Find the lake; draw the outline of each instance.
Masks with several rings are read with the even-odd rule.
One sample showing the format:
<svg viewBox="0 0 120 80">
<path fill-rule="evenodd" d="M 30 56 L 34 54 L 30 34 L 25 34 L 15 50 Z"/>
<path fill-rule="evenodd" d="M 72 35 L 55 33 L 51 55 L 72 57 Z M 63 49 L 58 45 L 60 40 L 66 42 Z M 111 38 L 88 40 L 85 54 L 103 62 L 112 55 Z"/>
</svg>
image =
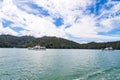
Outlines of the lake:
<svg viewBox="0 0 120 80">
<path fill-rule="evenodd" d="M 95 50 L 77 49 L 56 49 L 38 50 L 33 50 L 14 48 L 0 48 L 0 80 L 120 80 L 120 50 L 109 51 Z"/>
</svg>

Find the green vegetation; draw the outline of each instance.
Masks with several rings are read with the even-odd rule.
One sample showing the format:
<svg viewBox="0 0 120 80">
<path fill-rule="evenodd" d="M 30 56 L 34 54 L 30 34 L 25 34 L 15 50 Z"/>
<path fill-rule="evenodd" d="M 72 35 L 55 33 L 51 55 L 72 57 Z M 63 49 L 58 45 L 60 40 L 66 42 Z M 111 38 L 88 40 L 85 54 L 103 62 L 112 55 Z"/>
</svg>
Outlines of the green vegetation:
<svg viewBox="0 0 120 80">
<path fill-rule="evenodd" d="M 59 49 L 57 48 L 62 49 L 101 49 L 106 47 L 110 47 L 110 46 L 114 48 L 115 49 L 120 49 L 120 41 L 111 42 L 101 43 L 97 43 L 93 42 L 86 44 L 81 44 L 68 40 L 62 38 L 52 37 L 47 37 L 47 36 L 39 38 L 35 38 L 31 36 L 25 36 L 19 37 L 8 35 L 0 35 L 0 47 L 2 48 L 6 47 L 5 48 L 17 47 L 15 48 L 23 48 L 32 47 L 36 45 L 39 45 L 44 46 L 48 48 L 54 48 Z"/>
</svg>

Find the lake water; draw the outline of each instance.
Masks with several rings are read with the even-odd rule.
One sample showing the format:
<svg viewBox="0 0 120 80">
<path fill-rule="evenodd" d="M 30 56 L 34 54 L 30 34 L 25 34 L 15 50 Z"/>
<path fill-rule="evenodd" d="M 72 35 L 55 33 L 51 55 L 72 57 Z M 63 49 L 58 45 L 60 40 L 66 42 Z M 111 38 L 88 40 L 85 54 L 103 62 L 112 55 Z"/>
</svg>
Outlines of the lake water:
<svg viewBox="0 0 120 80">
<path fill-rule="evenodd" d="M 109 51 L 95 50 L 91 50 L 73 49 L 48 49 L 44 51 L 40 50 L 35 51 L 35 50 L 22 49 L 12 48 L 0 48 L 0 80 L 120 80 L 120 50 Z"/>
</svg>

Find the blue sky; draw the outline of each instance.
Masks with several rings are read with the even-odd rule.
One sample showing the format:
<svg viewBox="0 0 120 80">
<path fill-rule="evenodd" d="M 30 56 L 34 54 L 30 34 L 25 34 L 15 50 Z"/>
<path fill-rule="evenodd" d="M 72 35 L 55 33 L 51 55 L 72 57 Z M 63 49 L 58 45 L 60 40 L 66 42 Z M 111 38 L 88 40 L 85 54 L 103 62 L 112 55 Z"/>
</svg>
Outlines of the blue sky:
<svg viewBox="0 0 120 80">
<path fill-rule="evenodd" d="M 28 35 L 37 37 L 48 36 L 53 36 L 60 37 L 75 41 L 80 43 L 85 42 L 89 42 L 94 41 L 98 42 L 109 41 L 113 41 L 120 40 L 120 0 L 76 0 L 72 1 L 66 0 L 0 0 L 0 34 L 8 34 L 17 36 L 21 36 Z"/>
</svg>

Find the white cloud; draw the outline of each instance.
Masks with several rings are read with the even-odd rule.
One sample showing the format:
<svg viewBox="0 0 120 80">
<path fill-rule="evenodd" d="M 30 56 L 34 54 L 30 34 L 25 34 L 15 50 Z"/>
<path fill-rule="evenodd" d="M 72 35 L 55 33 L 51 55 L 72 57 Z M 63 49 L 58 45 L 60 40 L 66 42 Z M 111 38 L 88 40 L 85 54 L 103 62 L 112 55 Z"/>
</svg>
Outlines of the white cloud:
<svg viewBox="0 0 120 80">
<path fill-rule="evenodd" d="M 1 10 L 2 16 L 3 14 L 2 18 L 4 18 L 13 22 L 14 24 L 13 23 L 12 27 L 19 26 L 28 31 L 21 31 L 21 34 L 26 35 L 31 34 L 29 35 L 33 35 L 37 37 L 46 36 L 44 35 L 49 36 L 54 36 L 63 37 L 65 36 L 64 32 L 61 31 L 61 29 L 57 28 L 56 27 L 52 22 L 53 20 L 51 18 L 47 17 L 43 18 L 36 16 L 32 14 L 27 14 L 27 13 L 22 11 L 16 7 L 16 6 L 11 3 L 11 5 L 5 6 L 4 5 L 2 9 Z M 6 3 L 7 5 L 7 2 L 4 2 L 4 4 Z"/>
<path fill-rule="evenodd" d="M 95 35 L 97 35 L 95 23 L 95 21 L 93 20 L 94 19 L 88 16 L 85 16 L 81 18 L 79 22 L 80 23 L 77 23 L 73 24 L 73 26 L 66 29 L 66 32 L 70 34 L 75 36 L 76 37 L 86 38 L 90 38 L 94 36 Z"/>
<path fill-rule="evenodd" d="M 65 24 L 72 23 L 74 22 L 75 18 L 81 15 L 81 17 L 83 13 L 82 12 L 85 8 L 86 10 L 86 6 L 88 6 L 91 2 L 91 0 L 83 0 L 85 1 L 81 0 L 68 1 L 66 0 L 35 0 L 34 3 L 39 5 L 40 6 L 45 7 L 43 8 L 47 9 L 52 16 L 53 17 L 61 17 L 65 20 L 64 21 Z"/>
<path fill-rule="evenodd" d="M 0 24 L 0 34 L 9 34 L 17 36 L 19 34 L 8 27 L 4 28 L 3 29 L 1 22 Z"/>
<path fill-rule="evenodd" d="M 90 14 L 85 14 L 84 12 L 86 9 L 88 5 L 93 4 L 92 0 L 76 0 L 72 1 L 62 0 L 16 0 L 4 0 L 4 3 L 0 2 L 0 21 L 1 27 L 0 33 L 14 34 L 17 35 L 21 34 L 22 35 L 30 35 L 38 37 L 45 36 L 54 36 L 66 38 L 70 38 L 66 35 L 69 34 L 73 36 L 81 39 L 88 39 L 99 40 L 97 39 L 104 40 L 102 39 L 111 40 L 120 39 L 119 36 L 114 36 L 100 35 L 99 32 L 108 32 L 114 29 L 117 26 L 113 22 L 118 20 L 119 23 L 120 19 L 120 16 L 116 16 L 115 14 L 119 9 L 120 3 L 117 3 L 110 1 L 109 2 L 105 4 L 107 5 L 112 4 L 117 5 L 115 6 L 109 10 L 102 9 L 101 11 L 101 15 L 97 16 L 94 16 Z M 41 7 L 42 7 L 49 12 L 50 16 L 43 16 L 41 17 L 37 15 L 43 15 L 41 14 L 37 14 L 40 12 L 36 9 L 31 8 L 28 6 L 30 2 L 31 5 L 32 3 L 36 4 Z M 55 26 L 53 18 L 58 18 L 56 17 L 60 17 L 63 19 L 64 23 L 64 25 L 57 27 Z M 6 28 L 3 27 L 2 23 L 2 19 L 5 19 L 13 22 L 15 24 L 12 24 Z M 10 27 L 20 27 L 24 29 L 18 33 L 11 29 Z M 36 15 L 28 13 L 28 12 L 32 12 L 37 13 Z M 64 28 L 68 25 L 70 25 L 72 26 L 68 28 Z M 103 18 L 106 14 L 108 18 Z M 100 26 L 95 25 L 99 22 Z M 24 9 L 26 10 L 24 11 L 23 11 L 20 7 Z M 98 20 L 96 19 L 100 18 L 102 19 Z M 114 18 L 113 16 L 112 14 L 114 14 Z M 18 6 L 19 4 L 19 8 Z"/>
<path fill-rule="evenodd" d="M 99 16 L 95 19 L 100 18 L 102 19 L 97 22 L 101 25 L 100 26 L 98 32 L 108 32 L 116 28 L 120 27 L 119 25 L 120 23 L 120 7 L 119 9 L 120 3 L 116 1 L 113 1 L 109 0 L 109 2 L 105 4 L 108 5 L 112 5 L 114 6 L 110 8 L 112 9 L 106 10 L 103 8 L 100 16 Z M 114 35 L 114 34 L 113 33 L 113 35 Z"/>
<path fill-rule="evenodd" d="M 119 24 L 120 24 L 119 20 L 120 22 L 120 16 L 119 16 L 112 18 L 104 19 L 99 22 L 101 25 L 101 26 L 98 31 L 99 32 L 108 32 L 116 28 L 120 27 Z"/>
</svg>

